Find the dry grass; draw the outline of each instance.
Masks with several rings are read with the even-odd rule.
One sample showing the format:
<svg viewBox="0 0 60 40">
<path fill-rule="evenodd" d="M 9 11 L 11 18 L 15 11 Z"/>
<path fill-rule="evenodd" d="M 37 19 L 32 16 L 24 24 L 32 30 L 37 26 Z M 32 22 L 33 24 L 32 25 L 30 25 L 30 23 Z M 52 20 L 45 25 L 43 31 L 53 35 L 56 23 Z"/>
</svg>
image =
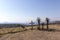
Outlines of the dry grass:
<svg viewBox="0 0 60 40">
<path fill-rule="evenodd" d="M 16 32 L 23 31 L 23 28 L 19 27 L 15 27 L 17 28 L 1 28 L 0 31 L 0 35 L 3 34 L 12 33 Z M 24 28 L 24 30 L 25 30 L 25 29 Z"/>
<path fill-rule="evenodd" d="M 25 29 L 22 28 L 21 27 L 17 27 L 17 28 L 2 28 L 2 29 L 0 29 L 0 34 L 5 34 L 5 35 L 2 35 L 2 37 L 0 38 L 0 40 L 60 40 L 59 36 L 60 37 L 60 31 L 39 31 L 39 30 L 36 30 L 37 26 L 34 26 L 34 28 L 35 30 L 28 30 L 31 29 L 31 27 L 26 27 Z M 55 25 L 49 25 L 49 29 L 56 29 L 56 30 L 60 30 L 60 25 L 56 24 Z M 44 28 L 46 28 L 46 25 L 44 25 Z M 11 34 L 5 34 L 5 33 L 11 33 Z M 23 31 L 24 30 L 28 29 L 27 31 Z M 23 31 L 23 32 L 19 32 L 19 31 Z M 42 25 L 40 26 L 42 28 Z M 17 32 L 17 33 L 14 33 L 14 32 Z M 13 33 L 13 34 L 12 34 Z"/>
<path fill-rule="evenodd" d="M 21 28 L 22 27 L 10 28 L 1 28 L 0 31 L 0 35 L 3 34 L 10 33 L 19 32 L 27 29 L 31 29 L 31 25 L 30 27 L 25 27 L 25 29 Z M 49 25 L 49 29 L 53 29 L 60 30 L 60 25 L 58 24 L 54 24 L 56 25 Z M 33 26 L 34 29 L 37 29 L 37 26 Z M 46 25 L 44 25 L 45 30 L 46 29 Z M 42 25 L 39 27 L 42 28 Z"/>
</svg>

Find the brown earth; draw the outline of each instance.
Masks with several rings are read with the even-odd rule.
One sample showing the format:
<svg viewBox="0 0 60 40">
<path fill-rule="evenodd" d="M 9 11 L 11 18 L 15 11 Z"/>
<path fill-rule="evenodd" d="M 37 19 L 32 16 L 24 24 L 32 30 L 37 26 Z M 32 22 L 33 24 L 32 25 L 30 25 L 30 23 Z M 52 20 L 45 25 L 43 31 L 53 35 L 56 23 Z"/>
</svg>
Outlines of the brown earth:
<svg viewBox="0 0 60 40">
<path fill-rule="evenodd" d="M 0 40 L 60 40 L 60 32 L 54 31 L 46 31 L 34 30 L 27 30 L 27 31 L 15 33 L 7 34 L 0 38 Z"/>
<path fill-rule="evenodd" d="M 23 32 L 17 32 L 17 33 L 8 33 L 1 36 L 0 34 L 0 40 L 60 40 L 60 24 L 59 25 L 49 25 L 49 29 L 55 29 L 51 31 L 46 31 L 45 29 L 43 32 L 42 30 L 37 30 L 38 29 L 30 30 L 31 27 L 27 28 L 29 30 L 23 31 Z M 9 32 L 10 31 L 12 30 L 12 31 L 20 31 L 21 29 L 20 28 L 13 28 L 11 29 L 9 28 L 9 30 L 8 29 L 5 29 L 4 30 L 2 29 L 2 33 L 6 32 L 6 30 Z M 46 26 L 44 26 L 46 28 Z M 14 30 L 12 30 L 12 29 L 14 29 Z M 1 29 L 0 32 L 1 32 Z M 35 26 L 34 26 L 36 28 Z M 55 30 L 56 29 L 56 30 Z"/>
</svg>

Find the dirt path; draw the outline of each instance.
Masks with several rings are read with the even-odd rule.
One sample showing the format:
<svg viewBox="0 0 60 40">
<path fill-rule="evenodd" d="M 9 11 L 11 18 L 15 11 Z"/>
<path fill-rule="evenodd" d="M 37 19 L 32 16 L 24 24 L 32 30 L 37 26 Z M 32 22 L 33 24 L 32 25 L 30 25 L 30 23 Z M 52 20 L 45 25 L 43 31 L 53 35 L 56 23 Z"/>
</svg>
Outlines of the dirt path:
<svg viewBox="0 0 60 40">
<path fill-rule="evenodd" d="M 34 31 L 29 30 L 27 31 L 21 32 L 12 34 L 8 34 L 4 35 L 1 39 L 0 37 L 0 40 L 60 40 L 60 32 L 51 32 L 45 31 L 33 30 Z"/>
</svg>

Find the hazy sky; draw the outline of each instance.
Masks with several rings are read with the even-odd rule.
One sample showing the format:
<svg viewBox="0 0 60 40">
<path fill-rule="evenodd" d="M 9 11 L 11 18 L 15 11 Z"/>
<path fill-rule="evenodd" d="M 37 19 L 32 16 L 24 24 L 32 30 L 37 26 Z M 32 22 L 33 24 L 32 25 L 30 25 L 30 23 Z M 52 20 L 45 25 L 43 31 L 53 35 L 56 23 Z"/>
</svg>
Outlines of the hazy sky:
<svg viewBox="0 0 60 40">
<path fill-rule="evenodd" d="M 39 17 L 43 20 L 45 20 L 46 17 L 48 17 L 52 20 L 60 20 L 60 0 L 0 0 L 0 22 L 30 22 L 32 20 L 36 20 L 37 17 Z"/>
</svg>

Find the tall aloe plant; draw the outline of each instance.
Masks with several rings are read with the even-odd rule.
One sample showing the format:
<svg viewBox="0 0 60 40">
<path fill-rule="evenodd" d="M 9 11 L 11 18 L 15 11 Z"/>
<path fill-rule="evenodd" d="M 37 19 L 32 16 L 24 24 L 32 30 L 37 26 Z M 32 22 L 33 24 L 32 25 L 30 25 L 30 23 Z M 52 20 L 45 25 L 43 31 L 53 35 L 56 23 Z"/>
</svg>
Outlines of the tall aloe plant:
<svg viewBox="0 0 60 40">
<path fill-rule="evenodd" d="M 40 23 L 41 21 L 39 17 L 37 18 L 38 28 L 38 29 L 42 29 L 40 27 Z"/>
<path fill-rule="evenodd" d="M 32 27 L 31 29 L 33 30 L 33 24 L 34 24 L 32 20 L 31 23 L 30 23 Z"/>
<path fill-rule="evenodd" d="M 49 26 L 49 18 L 46 18 L 47 27 L 47 31 L 49 29 L 48 24 Z"/>
</svg>

